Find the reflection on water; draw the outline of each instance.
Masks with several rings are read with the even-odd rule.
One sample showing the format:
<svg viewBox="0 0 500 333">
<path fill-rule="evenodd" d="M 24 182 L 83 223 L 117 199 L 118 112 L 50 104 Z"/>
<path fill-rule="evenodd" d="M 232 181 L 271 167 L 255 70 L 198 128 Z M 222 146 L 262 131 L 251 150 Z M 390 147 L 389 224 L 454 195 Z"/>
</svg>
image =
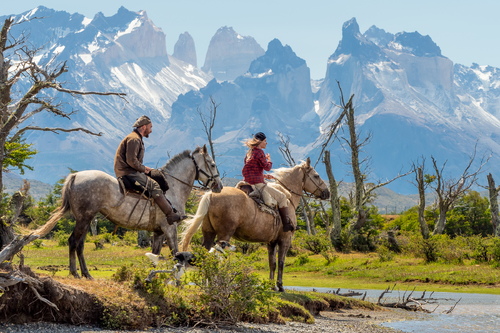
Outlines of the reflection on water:
<svg viewBox="0 0 500 333">
<path fill-rule="evenodd" d="M 429 333 L 432 332 L 500 332 L 500 295 L 480 294 L 450 293 L 435 292 L 432 297 L 438 299 L 440 305 L 434 313 L 422 316 L 423 320 L 402 321 L 386 323 L 382 324 L 383 326 L 390 327 L 407 332 Z M 367 301 L 376 302 L 382 290 L 367 290 Z M 394 292 L 383 299 L 387 300 L 396 300 L 404 295 L 404 291 Z M 451 308 L 461 297 L 460 301 L 451 314 L 443 314 L 442 312 Z M 332 289 L 324 288 L 314 288 L 320 292 L 332 292 Z M 289 289 L 302 290 L 312 290 L 312 288 L 292 287 L 288 287 Z M 426 305 L 425 308 L 433 310 L 436 305 Z M 423 294 L 415 291 L 414 296 L 419 297 Z M 364 293 L 366 290 L 356 290 Z M 342 290 L 342 292 L 347 292 L 347 290 Z"/>
</svg>

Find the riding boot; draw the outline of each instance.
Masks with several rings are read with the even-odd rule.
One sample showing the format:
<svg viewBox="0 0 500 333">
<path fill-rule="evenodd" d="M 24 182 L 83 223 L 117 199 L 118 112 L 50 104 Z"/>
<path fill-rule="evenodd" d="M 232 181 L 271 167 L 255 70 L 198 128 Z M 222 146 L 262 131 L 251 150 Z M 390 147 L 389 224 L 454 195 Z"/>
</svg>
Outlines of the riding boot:
<svg viewBox="0 0 500 333">
<path fill-rule="evenodd" d="M 283 230 L 284 232 L 293 231 L 294 229 L 294 227 L 289 217 L 288 211 L 288 207 L 282 207 L 284 208 L 279 208 L 279 211 L 283 226 Z"/>
<path fill-rule="evenodd" d="M 155 202 L 158 206 L 163 212 L 166 215 L 168 224 L 171 225 L 175 222 L 185 219 L 188 216 L 184 216 L 179 213 L 174 212 L 172 207 L 165 197 L 163 195 L 159 195 L 154 198 Z"/>
</svg>

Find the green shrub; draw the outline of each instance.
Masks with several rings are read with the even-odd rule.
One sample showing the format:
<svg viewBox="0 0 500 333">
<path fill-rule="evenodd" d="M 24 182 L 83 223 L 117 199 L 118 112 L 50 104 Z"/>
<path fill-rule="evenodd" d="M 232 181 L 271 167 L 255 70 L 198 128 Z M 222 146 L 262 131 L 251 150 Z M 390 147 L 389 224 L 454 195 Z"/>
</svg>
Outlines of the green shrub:
<svg viewBox="0 0 500 333">
<path fill-rule="evenodd" d="M 335 262 L 338 258 L 339 257 L 330 251 L 325 251 L 320 254 L 325 258 L 326 262 L 325 265 L 327 266 Z"/>
<path fill-rule="evenodd" d="M 299 255 L 298 255 L 295 261 L 295 265 L 302 266 L 310 262 L 310 258 L 309 258 L 308 254 L 304 253 Z"/>
<path fill-rule="evenodd" d="M 427 263 L 431 262 L 435 262 L 439 259 L 440 255 L 438 248 L 438 241 L 436 237 L 431 237 L 428 239 L 421 239 L 419 245 L 420 255 Z"/>
<path fill-rule="evenodd" d="M 303 243 L 303 247 L 308 250 L 314 253 L 315 254 L 319 254 L 323 252 L 328 251 L 331 247 L 331 242 L 329 238 L 323 233 L 316 235 L 308 235 L 304 237 Z"/>
<path fill-rule="evenodd" d="M 32 244 L 37 248 L 42 248 L 43 242 L 41 239 L 37 239 L 33 241 Z"/>
<path fill-rule="evenodd" d="M 485 238 L 480 235 L 473 235 L 475 236 L 471 236 L 468 238 L 470 249 L 471 247 L 472 252 L 471 257 L 477 262 L 488 262 L 489 260 L 489 256 L 490 252 L 489 247 L 489 239 Z"/>
<path fill-rule="evenodd" d="M 137 244 L 137 232 L 135 231 L 127 231 L 124 235 L 122 239 L 123 243 L 128 246 L 132 246 L 136 244 Z"/>
<path fill-rule="evenodd" d="M 261 307 L 268 307 L 271 303 L 273 296 L 271 292 L 271 282 L 267 280 L 263 281 L 258 276 L 248 264 L 244 257 L 238 253 L 230 253 L 225 259 L 221 260 L 214 254 L 210 254 L 203 248 L 195 246 L 194 251 L 197 258 L 197 264 L 200 268 L 190 275 L 190 279 L 200 290 L 199 299 L 200 305 L 204 305 L 212 320 L 216 322 L 225 322 L 230 324 L 234 324 L 239 321 L 243 315 L 250 316 L 253 314 L 258 314 Z"/>
<path fill-rule="evenodd" d="M 394 252 L 390 251 L 390 250 L 387 246 L 383 245 L 377 248 L 377 252 L 379 257 L 379 260 L 382 262 L 392 261 L 394 258 Z"/>
<path fill-rule="evenodd" d="M 68 240 L 69 236 L 64 230 L 60 230 L 56 232 L 55 232 L 53 236 L 54 239 L 58 242 L 58 246 L 68 246 Z"/>
<path fill-rule="evenodd" d="M 490 252 L 492 262 L 493 260 L 493 264 L 495 267 L 499 267 L 500 265 L 500 239 L 496 238 L 494 238 L 491 243 Z"/>
<path fill-rule="evenodd" d="M 128 264 L 130 265 L 125 264 L 119 268 L 118 269 L 112 276 L 112 279 L 117 282 L 119 282 L 130 281 L 134 275 L 133 264 Z"/>
</svg>

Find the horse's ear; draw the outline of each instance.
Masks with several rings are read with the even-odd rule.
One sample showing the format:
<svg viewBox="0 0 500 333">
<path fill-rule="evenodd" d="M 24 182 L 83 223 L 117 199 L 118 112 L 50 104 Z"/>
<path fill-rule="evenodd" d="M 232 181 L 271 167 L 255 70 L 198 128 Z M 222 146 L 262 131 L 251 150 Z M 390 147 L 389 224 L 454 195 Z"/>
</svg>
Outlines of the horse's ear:
<svg viewBox="0 0 500 333">
<path fill-rule="evenodd" d="M 207 154 L 208 153 L 207 148 L 205 143 L 204 146 L 202 148 L 202 152 L 203 154 Z"/>
<path fill-rule="evenodd" d="M 306 167 L 309 168 L 311 167 L 311 162 L 309 157 L 307 157 L 306 162 Z"/>
</svg>

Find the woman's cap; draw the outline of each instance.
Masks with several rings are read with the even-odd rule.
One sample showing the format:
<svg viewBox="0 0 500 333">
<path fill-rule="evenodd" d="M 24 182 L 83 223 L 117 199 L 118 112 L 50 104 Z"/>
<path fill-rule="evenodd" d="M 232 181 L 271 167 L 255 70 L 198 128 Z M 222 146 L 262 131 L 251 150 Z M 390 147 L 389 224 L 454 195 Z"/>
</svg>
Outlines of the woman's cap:
<svg viewBox="0 0 500 333">
<path fill-rule="evenodd" d="M 266 139 L 266 135 L 262 132 L 259 132 L 255 134 L 254 137 L 256 139 L 261 140 L 259 141 L 264 141 Z"/>
</svg>

